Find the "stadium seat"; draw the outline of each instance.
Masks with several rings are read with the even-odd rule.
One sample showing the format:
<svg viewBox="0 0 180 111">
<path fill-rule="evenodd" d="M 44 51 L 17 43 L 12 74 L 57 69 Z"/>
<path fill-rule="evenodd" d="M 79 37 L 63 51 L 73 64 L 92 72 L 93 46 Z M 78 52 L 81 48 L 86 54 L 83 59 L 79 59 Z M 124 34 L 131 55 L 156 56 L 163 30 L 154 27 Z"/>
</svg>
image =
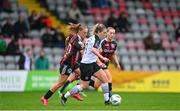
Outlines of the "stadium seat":
<svg viewBox="0 0 180 111">
<path fill-rule="evenodd" d="M 135 45 L 134 41 L 128 41 L 127 44 L 127 48 L 130 49 L 135 49 Z"/>
<path fill-rule="evenodd" d="M 58 55 L 57 54 L 54 58 L 54 64 L 58 64 L 56 65 L 60 66 L 58 65 L 62 57 Z"/>
<path fill-rule="evenodd" d="M 170 71 L 177 71 L 178 70 L 176 65 L 170 65 L 169 68 Z"/>
<path fill-rule="evenodd" d="M 115 37 L 116 39 L 116 40 L 120 41 L 125 39 L 125 35 L 121 33 L 117 33 Z"/>
<path fill-rule="evenodd" d="M 158 57 L 157 61 L 158 59 L 158 64 L 161 65 L 162 65 L 166 64 L 166 60 L 165 57 L 160 57 L 162 56 Z"/>
<path fill-rule="evenodd" d="M 150 71 L 150 66 L 145 64 L 143 65 L 142 66 L 142 71 Z"/>
<path fill-rule="evenodd" d="M 143 56 L 147 55 L 146 54 L 146 51 L 144 49 L 141 49 L 137 50 L 138 55 Z"/>
<path fill-rule="evenodd" d="M 41 36 L 40 37 L 40 32 L 36 30 L 31 30 L 30 32 L 29 30 L 28 36 L 32 38 L 40 38 Z"/>
<path fill-rule="evenodd" d="M 174 65 L 176 64 L 175 61 L 174 57 L 167 57 L 167 61 L 166 61 L 168 65 L 171 65 L 169 66 Z"/>
<path fill-rule="evenodd" d="M 0 70 L 4 70 L 5 68 L 5 64 L 1 62 L 0 65 Z"/>
<path fill-rule="evenodd" d="M 129 71 L 133 70 L 132 69 L 131 65 L 127 64 L 125 64 L 123 65 L 124 69 L 124 70 Z"/>
<path fill-rule="evenodd" d="M 6 67 L 7 70 L 16 70 L 17 69 L 15 65 L 16 64 L 9 63 L 11 64 L 7 64 Z"/>
<path fill-rule="evenodd" d="M 161 40 L 164 41 L 169 41 L 169 37 L 167 33 L 163 33 L 162 35 L 161 33 Z"/>
<path fill-rule="evenodd" d="M 165 56 L 168 57 L 173 57 L 174 56 L 173 51 L 169 50 L 165 50 L 164 53 Z"/>
<path fill-rule="evenodd" d="M 164 41 L 163 43 L 162 41 L 162 47 L 167 50 L 170 50 L 171 49 L 171 45 L 168 41 Z"/>
<path fill-rule="evenodd" d="M 54 62 L 54 56 L 53 58 L 52 54 L 48 54 L 47 52 L 46 56 L 51 64 L 52 63 Z"/>
<path fill-rule="evenodd" d="M 48 54 L 52 54 L 53 53 L 51 48 L 44 48 L 45 53 Z"/>
<path fill-rule="evenodd" d="M 168 66 L 166 65 L 160 65 L 160 70 L 163 71 L 168 71 Z"/>
<path fill-rule="evenodd" d="M 32 43 L 33 47 L 42 47 L 42 43 L 40 39 L 32 39 Z"/>
<path fill-rule="evenodd" d="M 39 54 L 39 53 L 41 49 L 40 47 L 34 47 L 33 50 L 34 55 L 35 54 Z"/>
<path fill-rule="evenodd" d="M 127 56 L 128 54 L 128 50 L 126 48 L 122 48 L 118 51 L 120 52 L 120 56 Z"/>
<path fill-rule="evenodd" d="M 53 48 L 52 50 L 52 54 L 55 55 L 62 56 L 64 52 L 64 49 L 60 48 Z"/>
<path fill-rule="evenodd" d="M 151 70 L 154 71 L 159 71 L 160 70 L 158 65 L 151 65 Z"/>
<path fill-rule="evenodd" d="M 141 66 L 139 65 L 133 65 L 132 68 L 133 71 L 140 71 L 141 70 Z"/>
<path fill-rule="evenodd" d="M 117 41 L 117 50 L 118 50 L 125 47 L 126 45 L 127 44 L 123 41 L 119 41 L 118 43 Z"/>
<path fill-rule="evenodd" d="M 0 62 L 1 64 L 4 60 L 4 56 L 1 56 L 0 54 Z"/>
<path fill-rule="evenodd" d="M 4 38 L 4 39 L 7 45 L 8 44 L 10 43 L 12 39 L 10 38 Z"/>
<path fill-rule="evenodd" d="M 32 47 L 32 40 L 30 39 L 22 39 L 22 45 L 25 47 Z"/>
<path fill-rule="evenodd" d="M 132 56 L 136 56 L 137 55 L 137 51 L 134 49 L 130 49 L 128 50 L 128 54 L 130 54 Z"/>
<path fill-rule="evenodd" d="M 153 65 L 157 65 L 158 64 L 157 60 L 155 56 L 150 56 L 149 59 L 149 64 Z"/>
<path fill-rule="evenodd" d="M 150 32 L 154 33 L 158 31 L 157 26 L 156 28 L 156 24 L 155 26 L 154 24 L 150 26 Z"/>
<path fill-rule="evenodd" d="M 136 41 L 136 48 L 139 49 L 144 49 L 145 47 L 142 41 Z"/>
<path fill-rule="evenodd" d="M 5 62 L 8 63 L 15 63 L 15 60 L 13 56 L 5 56 L 4 59 Z"/>
<path fill-rule="evenodd" d="M 122 63 L 125 64 L 130 64 L 130 58 L 126 56 L 123 56 L 121 60 Z"/>
<path fill-rule="evenodd" d="M 131 59 L 130 63 L 134 65 L 140 64 L 139 60 L 137 56 L 132 56 Z"/>
</svg>

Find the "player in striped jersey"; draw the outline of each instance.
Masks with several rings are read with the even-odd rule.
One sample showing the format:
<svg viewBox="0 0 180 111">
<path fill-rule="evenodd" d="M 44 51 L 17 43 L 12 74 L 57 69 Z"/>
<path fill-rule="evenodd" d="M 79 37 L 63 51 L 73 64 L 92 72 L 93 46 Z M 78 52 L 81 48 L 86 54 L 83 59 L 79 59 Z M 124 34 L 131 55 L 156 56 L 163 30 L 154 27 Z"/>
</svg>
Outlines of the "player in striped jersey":
<svg viewBox="0 0 180 111">
<path fill-rule="evenodd" d="M 60 62 L 60 67 L 59 71 L 61 75 L 59 77 L 58 81 L 54 84 L 53 85 L 50 89 L 41 99 L 42 103 L 46 106 L 48 105 L 48 100 L 53 94 L 56 90 L 64 84 L 68 77 L 72 72 L 79 72 L 78 69 L 79 66 L 76 65 L 76 61 L 77 63 L 80 57 L 81 58 L 80 50 L 81 51 L 83 49 L 84 45 L 82 43 L 83 39 L 86 37 L 87 33 L 87 28 L 78 24 L 72 24 L 69 26 L 70 34 L 70 35 L 67 40 L 66 44 L 65 53 L 63 57 Z"/>
</svg>

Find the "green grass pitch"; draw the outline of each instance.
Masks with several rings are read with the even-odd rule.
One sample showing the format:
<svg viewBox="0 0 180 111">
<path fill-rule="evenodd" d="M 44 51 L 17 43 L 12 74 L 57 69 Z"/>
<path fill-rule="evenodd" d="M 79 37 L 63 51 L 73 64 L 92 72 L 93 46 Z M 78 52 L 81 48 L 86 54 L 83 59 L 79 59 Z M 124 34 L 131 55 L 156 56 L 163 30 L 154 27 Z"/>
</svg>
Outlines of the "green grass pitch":
<svg viewBox="0 0 180 111">
<path fill-rule="evenodd" d="M 0 110 L 42 110 L 46 109 L 47 110 L 121 110 L 119 109 L 128 110 L 135 110 L 133 109 L 142 110 L 148 109 L 151 110 L 180 110 L 180 94 L 178 93 L 138 93 L 126 92 L 128 93 L 120 92 L 116 92 L 116 94 L 120 94 L 122 98 L 122 102 L 119 106 L 105 105 L 104 106 L 103 100 L 103 96 L 101 92 L 91 91 L 86 91 L 87 97 L 83 99 L 85 100 L 83 102 L 77 101 L 72 98 L 69 98 L 66 105 L 65 106 L 61 106 L 59 98 L 57 93 L 56 93 L 50 98 L 48 107 L 43 106 L 40 101 L 40 97 L 45 93 L 45 91 L 43 92 L 0 92 Z"/>
</svg>

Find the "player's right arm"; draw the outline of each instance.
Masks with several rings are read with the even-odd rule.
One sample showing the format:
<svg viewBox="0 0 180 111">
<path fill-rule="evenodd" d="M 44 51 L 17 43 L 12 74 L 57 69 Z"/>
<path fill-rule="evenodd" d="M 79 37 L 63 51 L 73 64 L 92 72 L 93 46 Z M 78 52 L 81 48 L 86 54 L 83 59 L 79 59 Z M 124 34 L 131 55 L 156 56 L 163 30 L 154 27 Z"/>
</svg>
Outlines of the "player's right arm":
<svg viewBox="0 0 180 111">
<path fill-rule="evenodd" d="M 106 62 L 110 61 L 109 60 L 108 58 L 104 57 L 100 54 L 98 49 L 94 47 L 91 48 L 93 49 L 91 49 L 93 53 L 99 57 L 101 59 Z"/>
</svg>

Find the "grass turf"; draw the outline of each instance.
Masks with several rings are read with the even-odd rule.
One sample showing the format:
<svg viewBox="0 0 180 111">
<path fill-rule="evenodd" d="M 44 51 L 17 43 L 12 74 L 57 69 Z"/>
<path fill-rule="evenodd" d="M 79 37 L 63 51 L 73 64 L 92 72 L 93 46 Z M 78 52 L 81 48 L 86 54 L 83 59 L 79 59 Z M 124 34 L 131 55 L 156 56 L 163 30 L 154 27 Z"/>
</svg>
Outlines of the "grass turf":
<svg viewBox="0 0 180 111">
<path fill-rule="evenodd" d="M 0 92 L 0 110 L 45 110 L 43 109 L 50 110 L 121 110 L 119 109 L 127 110 L 125 109 L 131 110 L 135 109 L 142 110 L 148 109 L 153 110 L 153 109 L 158 110 L 172 110 L 179 109 L 180 111 L 180 94 L 178 93 L 130 93 L 132 92 L 126 93 L 122 92 L 118 92 L 115 94 L 120 94 L 122 98 L 122 102 L 123 103 L 118 106 L 113 106 L 111 105 L 105 106 L 103 102 L 103 96 L 101 92 L 89 91 L 84 92 L 89 96 L 83 99 L 85 100 L 82 102 L 77 101 L 72 98 L 69 98 L 65 107 L 60 104 L 58 94 L 56 93 L 50 98 L 48 107 L 43 106 L 40 101 L 40 97 L 46 92 Z"/>
</svg>

